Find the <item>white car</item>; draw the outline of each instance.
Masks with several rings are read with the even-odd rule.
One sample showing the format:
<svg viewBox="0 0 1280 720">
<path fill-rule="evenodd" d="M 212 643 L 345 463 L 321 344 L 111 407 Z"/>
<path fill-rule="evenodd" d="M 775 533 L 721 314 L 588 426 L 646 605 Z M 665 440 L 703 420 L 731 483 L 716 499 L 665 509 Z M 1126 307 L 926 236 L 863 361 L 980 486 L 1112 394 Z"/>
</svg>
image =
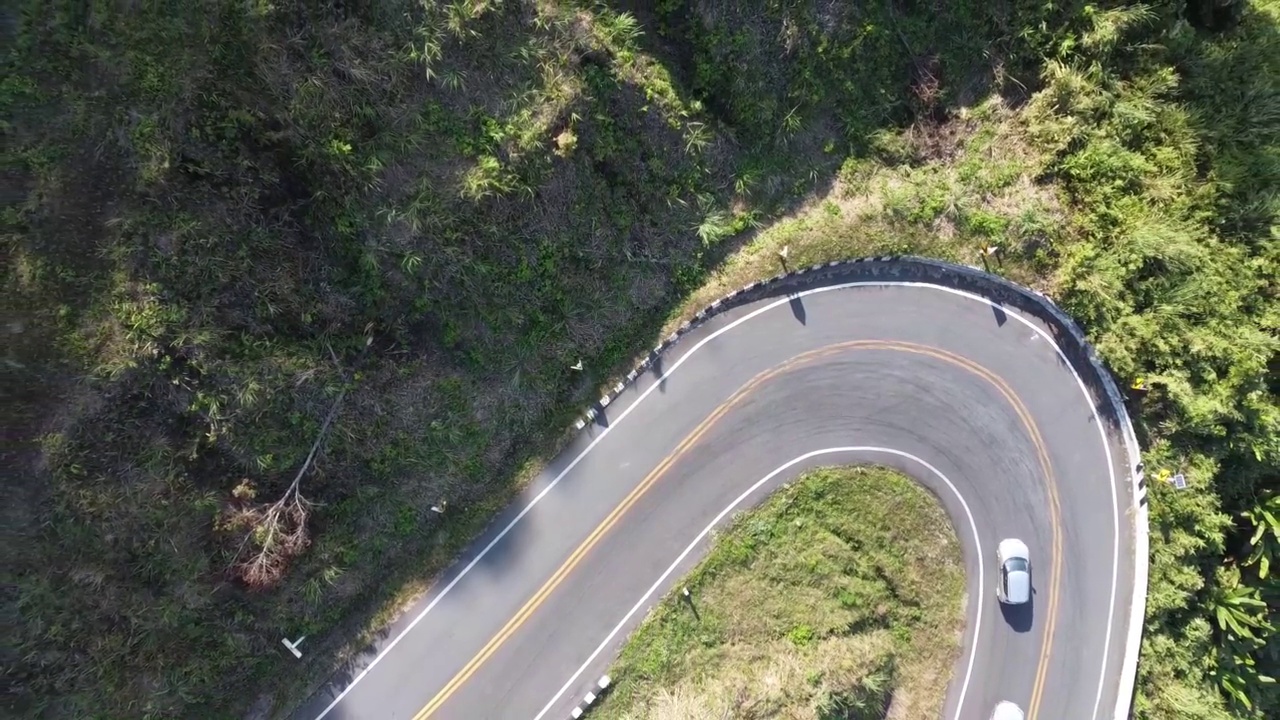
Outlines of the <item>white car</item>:
<svg viewBox="0 0 1280 720">
<path fill-rule="evenodd" d="M 997 551 L 999 567 L 999 576 L 997 595 L 1000 602 L 1011 605 L 1025 604 L 1031 599 L 1031 571 L 1028 546 L 1022 541 L 1015 538 L 1006 538 L 999 543 Z"/>
<path fill-rule="evenodd" d="M 1024 714 L 1020 707 L 1012 702 L 1008 701 L 1001 701 L 996 706 L 990 720 L 1025 720 Z"/>
</svg>

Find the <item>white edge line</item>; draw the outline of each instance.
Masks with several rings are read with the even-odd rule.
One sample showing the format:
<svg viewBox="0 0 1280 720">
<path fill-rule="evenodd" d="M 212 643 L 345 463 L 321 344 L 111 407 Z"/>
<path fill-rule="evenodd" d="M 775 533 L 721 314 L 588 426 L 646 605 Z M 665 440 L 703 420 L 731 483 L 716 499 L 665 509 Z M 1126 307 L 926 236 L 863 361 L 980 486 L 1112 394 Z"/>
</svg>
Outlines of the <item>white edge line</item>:
<svg viewBox="0 0 1280 720">
<path fill-rule="evenodd" d="M 1043 293 L 973 268 L 968 270 L 927 258 L 904 257 L 899 260 L 974 278 L 980 282 L 1002 286 L 1032 298 L 1067 331 L 1082 350 L 1087 360 L 1099 377 L 1103 393 L 1117 415 L 1124 447 L 1134 516 L 1131 529 L 1134 537 L 1134 584 L 1130 599 L 1128 629 L 1113 720 L 1125 720 L 1130 717 L 1145 620 L 1145 609 L 1149 578 L 1149 499 L 1143 503 L 1141 448 L 1117 386 L 1076 322 Z M 1118 557 L 1119 514 L 1113 503 L 1116 535 L 1116 547 L 1113 557 Z M 1083 390 L 1083 385 L 1073 363 L 1067 360 L 1055 342 L 1055 348 L 1071 369 Z M 937 289 L 967 296 L 972 294 L 939 285 L 932 285 Z M 1119 492 L 1113 470 L 1111 476 L 1114 494 Z M 1110 449 L 1102 432 L 1109 459 Z M 1020 321 L 1027 325 L 1026 318 L 1015 316 Z M 972 296 L 990 304 L 983 296 Z M 1104 663 L 1102 672 L 1104 680 L 1106 671 Z M 1113 577 L 1119 568 L 1114 566 Z M 1096 701 L 1094 715 L 1098 713 Z"/>
<path fill-rule="evenodd" d="M 1105 455 L 1109 476 L 1109 483 L 1113 514 L 1113 554 L 1112 577 L 1108 609 L 1107 631 L 1104 638 L 1100 677 L 1094 708 L 1091 717 L 1096 718 L 1104 692 L 1114 618 L 1119 566 L 1119 508 L 1117 496 L 1119 489 L 1116 480 L 1114 461 L 1106 434 L 1094 400 L 1075 367 L 1057 344 L 1043 329 L 1017 312 L 1012 317 L 1021 322 L 1050 344 L 1071 373 L 1090 407 Z M 994 301 L 967 292 L 940 286 L 931 286 L 941 290 L 981 301 L 995 307 Z M 1116 408 L 1121 413 L 1125 412 L 1123 408 Z"/>
<path fill-rule="evenodd" d="M 779 305 L 787 304 L 790 299 L 784 299 L 757 309 L 707 336 L 697 343 L 663 372 L 661 376 L 594 438 L 582 452 L 578 455 L 505 526 L 431 601 L 407 627 L 403 630 L 384 648 L 372 660 L 314 720 L 321 720 L 425 617 L 487 554 L 499 542 L 595 447 L 606 437 L 645 399 L 698 350 L 722 334 Z M 660 344 L 654 351 L 664 350 Z"/>
<path fill-rule="evenodd" d="M 1145 609 L 1149 580 L 1149 490 L 1144 493 L 1141 448 L 1118 387 L 1077 323 L 1043 293 L 973 268 L 969 270 L 928 258 L 906 256 L 898 260 L 970 277 L 980 282 L 1004 287 L 1031 298 L 1063 327 L 1082 350 L 1087 360 L 1099 377 L 1103 393 L 1115 412 L 1120 425 L 1131 495 L 1133 517 L 1131 528 L 1134 539 L 1134 555 L 1133 590 L 1130 597 L 1128 629 L 1113 719 L 1124 720 L 1130 717 L 1145 620 Z M 1080 381 L 1074 365 L 1068 360 L 1068 365 Z M 1117 510 L 1116 514 L 1117 544 L 1118 540 L 1119 515 Z M 934 285 L 938 290 L 951 291 L 946 286 Z M 1115 476 L 1113 471 L 1111 477 L 1114 488 Z"/>
<path fill-rule="evenodd" d="M 748 488 L 714 518 L 676 558 L 635 604 L 588 658 L 533 719 L 541 720 L 630 620 L 698 545 L 732 512 L 763 485 L 795 465 L 817 456 L 841 453 L 885 453 L 909 459 L 922 466 L 942 480 L 960 502 L 966 514 L 975 544 L 978 573 L 978 595 L 982 594 L 986 586 L 984 566 L 985 562 L 977 527 L 967 502 L 949 479 L 930 464 L 911 454 L 894 449 L 870 446 L 852 446 L 822 449 L 803 454 L 782 465 Z M 981 626 L 982 606 L 978 601 L 965 604 L 975 609 L 974 635 L 956 709 L 956 717 L 960 716 L 973 668 Z"/>
<path fill-rule="evenodd" d="M 600 442 L 612 432 L 628 415 L 697 351 L 721 335 L 774 308 L 789 304 L 794 298 L 855 287 L 878 286 L 896 286 L 915 287 L 940 291 L 971 299 L 993 307 L 999 304 L 977 294 L 927 282 L 873 280 L 844 283 L 809 289 L 788 295 L 753 311 L 715 331 L 695 344 L 669 367 L 604 429 L 488 543 L 431 601 L 343 690 L 314 720 L 322 720 L 484 557 L 499 542 Z M 1073 365 L 1049 335 L 1018 312 L 1008 314 L 1030 328 L 1050 343 L 1072 373 L 1096 415 L 1096 407 Z M 1113 561 L 1112 607 L 1109 613 L 1114 613 L 1114 598 L 1118 568 Z M 1099 430 L 1109 461 L 1110 451 L 1099 421 Z M 1115 513 L 1114 471 L 1108 462 L 1113 488 L 1113 509 Z M 1118 535 L 1114 542 L 1113 559 L 1118 557 Z M 1111 620 L 1109 616 L 1106 646 L 1110 644 Z M 1106 660 L 1104 655 L 1103 670 L 1104 679 Z M 1114 519 L 1118 529 L 1118 514 Z M 1122 415 L 1124 408 L 1116 408 Z"/>
</svg>

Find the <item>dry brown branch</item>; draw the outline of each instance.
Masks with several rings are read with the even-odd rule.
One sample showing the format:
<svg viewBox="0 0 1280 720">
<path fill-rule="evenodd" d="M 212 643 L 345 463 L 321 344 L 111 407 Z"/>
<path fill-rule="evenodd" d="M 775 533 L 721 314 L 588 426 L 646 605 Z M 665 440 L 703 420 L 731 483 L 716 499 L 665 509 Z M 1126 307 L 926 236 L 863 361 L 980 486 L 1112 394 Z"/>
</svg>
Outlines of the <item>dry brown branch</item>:
<svg viewBox="0 0 1280 720">
<path fill-rule="evenodd" d="M 232 566 L 232 571 L 251 588 L 259 589 L 272 586 L 282 577 L 291 560 L 301 553 L 311 542 L 307 527 L 311 503 L 295 491 L 271 504 L 238 508 L 232 511 L 227 524 L 247 532 Z M 245 548 L 251 548 L 251 552 L 245 553 Z"/>
<path fill-rule="evenodd" d="M 311 467 L 336 416 L 349 387 L 345 382 L 328 412 L 304 461 L 290 484 L 276 501 L 269 503 L 252 503 L 252 492 L 237 494 L 224 512 L 220 525 L 227 530 L 245 533 L 231 563 L 230 572 L 251 588 L 264 589 L 276 585 L 294 559 L 310 545 L 308 522 L 313 504 L 300 493 L 301 481 Z M 367 336 L 365 346 L 358 361 L 362 360 L 372 344 L 372 338 Z M 329 352 L 336 365 L 340 361 L 330 347 Z M 243 482 L 237 489 L 248 487 Z"/>
</svg>

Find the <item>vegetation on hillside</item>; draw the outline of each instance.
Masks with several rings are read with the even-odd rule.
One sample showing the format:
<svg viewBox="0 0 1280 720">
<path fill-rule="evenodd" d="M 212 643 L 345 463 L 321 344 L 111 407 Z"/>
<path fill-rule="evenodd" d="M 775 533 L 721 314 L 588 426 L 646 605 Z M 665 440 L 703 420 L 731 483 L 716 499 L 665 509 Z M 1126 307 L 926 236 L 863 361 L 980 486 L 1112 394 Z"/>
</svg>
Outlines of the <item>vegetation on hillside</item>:
<svg viewBox="0 0 1280 720">
<path fill-rule="evenodd" d="M 1280 3 L 1266 2 L 1244 8 L 1244 25 L 1222 37 L 1207 36 L 1150 10 L 1130 8 L 1080 38 L 1081 48 L 1046 68 L 1046 88 L 1029 109 L 1036 139 L 1054 150 L 1054 169 L 1073 207 L 1076 239 L 1063 253 L 1057 269 L 1063 305 L 1086 325 L 1101 354 L 1120 377 L 1146 384 L 1135 399 L 1151 490 L 1152 567 L 1137 708 L 1141 717 L 1207 718 L 1234 715 L 1266 717 L 1280 713 L 1280 638 L 1275 631 L 1280 586 L 1250 554 L 1262 538 L 1254 527 L 1277 529 L 1274 518 L 1255 524 L 1251 515 L 1271 504 L 1280 485 L 1280 281 Z M 1190 480 L 1190 490 L 1176 491 L 1164 479 L 1180 471 Z M 1138 44 L 1150 27 L 1161 28 L 1160 43 Z"/>
<path fill-rule="evenodd" d="M 592 716 L 657 720 L 696 720 L 731 717 L 839 718 L 881 720 L 891 704 L 894 717 L 938 717 L 959 652 L 964 623 L 965 578 L 961 552 L 953 528 L 937 500 L 907 477 L 885 468 L 825 468 L 805 474 L 771 496 L 761 507 L 741 513 L 716 538 L 710 554 L 659 604 L 628 642 L 610 675 L 618 680 Z"/>
<path fill-rule="evenodd" d="M 534 0 L 148 1 L 128 4 L 29 0 L 4 9 L 3 152 L 5 467 L 5 602 L 19 622 L 3 655 L 18 716 L 240 717 L 252 702 L 289 704 L 325 675 L 399 599 L 422 585 L 500 506 L 596 386 L 652 340 L 664 319 L 726 286 L 776 272 L 782 246 L 795 264 L 869 253 L 916 252 L 977 264 L 979 247 L 995 242 L 1000 271 L 1048 292 L 1079 318 L 1124 385 L 1130 385 L 1152 493 L 1152 577 L 1136 710 L 1139 718 L 1265 717 L 1279 714 L 1275 560 L 1280 456 L 1280 137 L 1280 3 L 1227 1 L 950 3 L 675 0 L 647 3 Z M 279 637 L 306 635 L 312 650 L 300 663 L 280 651 Z M 1177 471 L 1190 482 L 1178 492 L 1160 478 Z"/>
</svg>

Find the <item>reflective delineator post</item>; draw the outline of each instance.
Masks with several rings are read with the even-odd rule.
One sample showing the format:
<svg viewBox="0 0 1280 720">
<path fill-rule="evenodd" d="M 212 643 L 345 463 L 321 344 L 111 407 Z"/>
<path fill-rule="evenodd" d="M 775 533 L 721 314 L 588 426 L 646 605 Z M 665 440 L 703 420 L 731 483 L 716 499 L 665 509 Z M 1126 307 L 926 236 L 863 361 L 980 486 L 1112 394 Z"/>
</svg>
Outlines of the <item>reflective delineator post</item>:
<svg viewBox="0 0 1280 720">
<path fill-rule="evenodd" d="M 291 642 L 286 638 L 281 639 L 282 644 L 289 649 L 292 654 L 298 659 L 301 659 L 302 655 L 298 648 L 298 647 L 305 638 L 307 636 L 301 636 L 298 640 Z"/>
</svg>

